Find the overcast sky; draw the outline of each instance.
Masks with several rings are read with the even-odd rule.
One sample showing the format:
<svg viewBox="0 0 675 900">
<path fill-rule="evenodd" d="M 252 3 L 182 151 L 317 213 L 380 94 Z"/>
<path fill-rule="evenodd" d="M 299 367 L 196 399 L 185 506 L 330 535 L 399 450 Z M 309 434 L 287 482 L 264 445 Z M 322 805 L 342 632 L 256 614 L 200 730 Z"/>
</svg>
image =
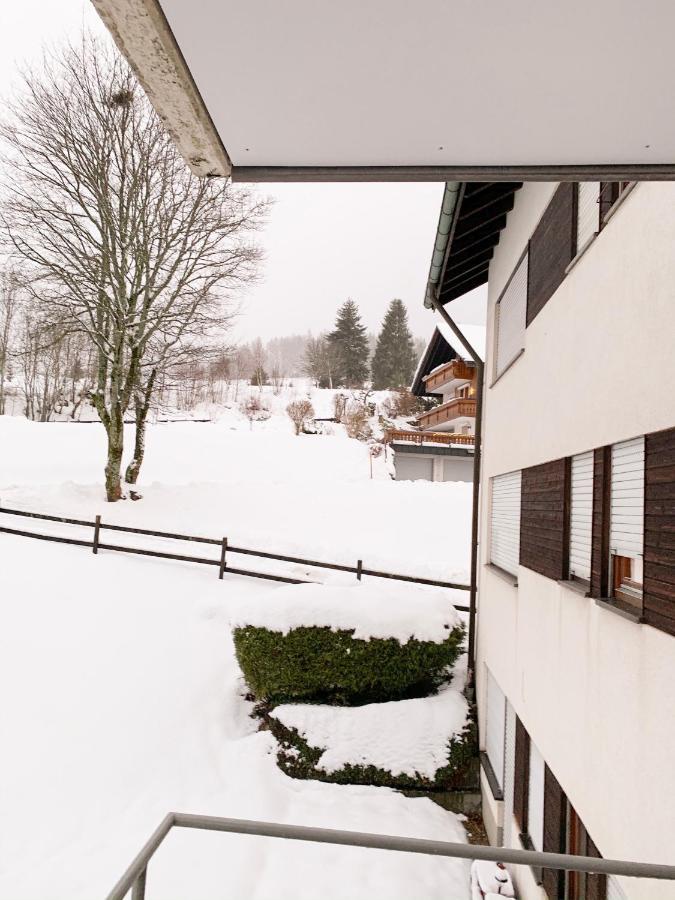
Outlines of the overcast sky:
<svg viewBox="0 0 675 900">
<path fill-rule="evenodd" d="M 377 331 L 389 300 L 399 296 L 408 308 L 411 327 L 416 335 L 428 337 L 433 329 L 434 315 L 422 307 L 422 303 L 442 194 L 442 184 L 332 184 L 326 185 L 264 185 L 261 191 L 275 200 L 267 229 L 261 238 L 266 254 L 262 281 L 242 300 L 242 312 L 237 325 L 237 338 L 245 340 L 312 331 L 317 333 L 331 326 L 338 305 L 350 296 L 358 303 L 368 329 Z M 42 46 L 78 35 L 84 24 L 96 32 L 104 30 L 89 0 L 23 0 L 19 3 L 0 0 L 0 95 L 10 95 L 19 65 L 39 62 Z M 481 289 L 453 304 L 452 310 L 459 322 L 483 323 L 485 312 L 485 290 Z"/>
</svg>

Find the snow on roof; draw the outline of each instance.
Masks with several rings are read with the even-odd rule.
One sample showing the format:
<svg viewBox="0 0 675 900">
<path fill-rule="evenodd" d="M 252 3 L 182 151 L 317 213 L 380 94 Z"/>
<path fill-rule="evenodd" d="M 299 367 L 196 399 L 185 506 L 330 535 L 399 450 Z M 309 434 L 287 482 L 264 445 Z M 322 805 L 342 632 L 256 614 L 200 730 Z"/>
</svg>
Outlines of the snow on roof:
<svg viewBox="0 0 675 900">
<path fill-rule="evenodd" d="M 457 323 L 460 330 L 478 354 L 482 360 L 485 360 L 486 338 L 486 326 L 482 325 L 467 324 Z M 448 343 L 462 358 L 467 359 L 471 358 L 464 344 L 458 340 L 456 336 L 443 320 L 437 323 L 436 328 Z"/>
<path fill-rule="evenodd" d="M 444 590 L 389 583 L 385 585 L 364 584 L 342 585 L 301 584 L 275 589 L 256 598 L 247 597 L 241 604 L 234 604 L 229 623 L 233 628 L 258 627 L 287 634 L 292 629 L 303 627 L 328 627 L 334 630 L 354 630 L 354 639 L 393 638 L 404 644 L 412 639 L 441 643 L 448 638 L 449 631 L 460 624 L 460 619 Z"/>
</svg>

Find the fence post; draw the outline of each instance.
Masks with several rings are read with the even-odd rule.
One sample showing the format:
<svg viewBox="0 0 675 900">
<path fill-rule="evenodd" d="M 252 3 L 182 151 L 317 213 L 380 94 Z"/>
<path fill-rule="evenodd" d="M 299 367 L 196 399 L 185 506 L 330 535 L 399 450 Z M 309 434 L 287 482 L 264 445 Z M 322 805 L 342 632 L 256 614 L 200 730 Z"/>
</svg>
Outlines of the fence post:
<svg viewBox="0 0 675 900">
<path fill-rule="evenodd" d="M 361 581 L 362 577 L 362 572 L 363 564 L 361 559 L 360 558 L 357 562 L 357 580 Z"/>
<path fill-rule="evenodd" d="M 134 883 L 132 890 L 131 900 L 145 900 L 145 893 L 147 869 L 143 869 Z"/>
<path fill-rule="evenodd" d="M 221 552 L 219 572 L 219 579 L 222 580 L 226 566 L 227 539 L 228 537 L 223 537 L 221 545 Z"/>
<path fill-rule="evenodd" d="M 94 555 L 98 553 L 99 540 L 99 536 L 101 521 L 101 516 L 96 514 L 94 528 L 93 551 Z"/>
</svg>

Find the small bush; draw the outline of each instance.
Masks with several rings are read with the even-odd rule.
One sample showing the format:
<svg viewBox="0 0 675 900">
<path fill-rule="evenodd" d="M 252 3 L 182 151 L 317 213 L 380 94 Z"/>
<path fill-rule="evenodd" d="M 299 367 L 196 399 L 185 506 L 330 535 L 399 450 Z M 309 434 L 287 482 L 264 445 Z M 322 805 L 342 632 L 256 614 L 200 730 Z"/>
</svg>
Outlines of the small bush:
<svg viewBox="0 0 675 900">
<path fill-rule="evenodd" d="M 307 398 L 293 401 L 287 405 L 286 411 L 294 426 L 296 435 L 299 435 L 303 430 L 306 433 L 317 433 L 314 431 L 305 431 L 308 422 L 314 418 L 314 410 L 311 401 Z"/>
<path fill-rule="evenodd" d="M 358 404 L 350 404 L 343 416 L 343 420 L 348 437 L 364 441 L 369 440 L 372 436 L 372 430 L 369 421 L 369 414 L 368 410 L 364 405 Z"/>
<path fill-rule="evenodd" d="M 476 728 L 473 722 L 468 723 L 463 732 L 448 742 L 447 763 L 437 770 L 433 778 L 418 774 L 412 776 L 406 773 L 396 773 L 371 765 L 356 765 L 348 764 L 338 770 L 327 772 L 318 765 L 325 748 L 311 747 L 295 728 L 285 727 L 272 713 L 266 717 L 270 729 L 278 742 L 277 763 L 284 773 L 294 778 L 311 779 L 340 784 L 383 786 L 406 790 L 456 790 L 475 789 L 475 775 L 473 763 L 476 757 Z"/>
<path fill-rule="evenodd" d="M 433 691 L 447 679 L 446 669 L 454 664 L 462 648 L 465 629 L 461 626 L 449 630 L 446 640 L 440 643 L 412 639 L 403 644 L 394 638 L 354 639 L 354 630 L 333 630 L 327 627 L 297 627 L 286 634 L 248 625 L 234 629 L 234 640 L 238 661 L 249 686 L 258 699 L 274 703 L 305 701 L 336 703 L 351 705 L 423 696 Z"/>
</svg>

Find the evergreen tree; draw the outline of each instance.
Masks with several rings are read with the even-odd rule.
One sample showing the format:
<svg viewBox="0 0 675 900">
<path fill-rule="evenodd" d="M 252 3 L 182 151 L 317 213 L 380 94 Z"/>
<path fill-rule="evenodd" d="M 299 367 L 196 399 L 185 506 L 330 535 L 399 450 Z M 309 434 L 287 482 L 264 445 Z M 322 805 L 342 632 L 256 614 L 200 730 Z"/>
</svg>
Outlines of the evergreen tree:
<svg viewBox="0 0 675 900">
<path fill-rule="evenodd" d="M 369 351 L 366 327 L 362 324 L 356 303 L 349 299 L 339 308 L 334 330 L 327 336 L 328 342 L 334 352 L 336 367 L 336 372 L 332 381 L 347 387 L 360 387 L 368 377 L 368 363 Z"/>
<path fill-rule="evenodd" d="M 408 326 L 406 307 L 400 299 L 393 299 L 390 304 L 383 321 L 372 362 L 372 374 L 373 388 L 377 390 L 391 389 L 408 386 L 413 378 L 416 361 L 413 338 Z"/>
</svg>

